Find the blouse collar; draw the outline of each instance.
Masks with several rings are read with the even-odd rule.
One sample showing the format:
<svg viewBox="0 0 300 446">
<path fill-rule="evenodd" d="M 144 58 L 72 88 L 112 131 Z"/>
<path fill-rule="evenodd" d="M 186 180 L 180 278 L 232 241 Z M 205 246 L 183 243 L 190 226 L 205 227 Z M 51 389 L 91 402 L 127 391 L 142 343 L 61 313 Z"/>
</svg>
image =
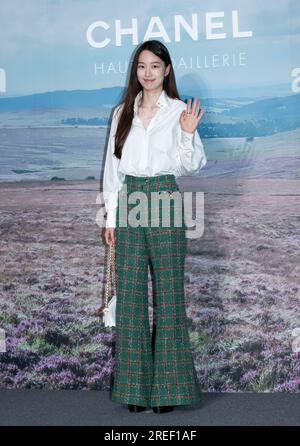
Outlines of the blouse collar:
<svg viewBox="0 0 300 446">
<path fill-rule="evenodd" d="M 163 89 L 161 94 L 158 99 L 156 103 L 160 108 L 162 108 L 166 106 L 170 106 L 172 99 L 170 98 L 169 97 L 164 89 Z M 142 96 L 142 90 L 140 90 L 140 91 L 136 96 L 134 102 L 134 113 L 136 113 L 138 109 L 138 103 L 140 99 Z"/>
</svg>

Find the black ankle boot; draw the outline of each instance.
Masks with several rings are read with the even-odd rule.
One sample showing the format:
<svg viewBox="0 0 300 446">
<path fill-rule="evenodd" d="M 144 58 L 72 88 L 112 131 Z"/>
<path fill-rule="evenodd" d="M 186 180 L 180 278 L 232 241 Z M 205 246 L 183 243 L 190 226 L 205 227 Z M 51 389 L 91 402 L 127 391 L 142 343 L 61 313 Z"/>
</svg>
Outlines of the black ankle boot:
<svg viewBox="0 0 300 446">
<path fill-rule="evenodd" d="M 174 408 L 174 406 L 157 406 L 153 407 L 153 409 L 154 413 L 162 413 L 171 412 Z"/>
<path fill-rule="evenodd" d="M 128 404 L 128 408 L 130 412 L 138 412 L 145 411 L 147 408 L 143 406 L 136 405 L 130 404 Z"/>
</svg>

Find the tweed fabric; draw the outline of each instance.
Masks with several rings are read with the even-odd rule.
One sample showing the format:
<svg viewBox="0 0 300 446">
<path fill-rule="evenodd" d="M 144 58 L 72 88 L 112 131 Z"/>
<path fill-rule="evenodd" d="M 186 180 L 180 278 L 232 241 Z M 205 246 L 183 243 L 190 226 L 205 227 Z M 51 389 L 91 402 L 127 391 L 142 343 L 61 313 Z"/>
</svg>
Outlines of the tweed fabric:
<svg viewBox="0 0 300 446">
<path fill-rule="evenodd" d="M 117 207 L 115 235 L 116 239 L 116 287 L 117 295 L 116 318 L 116 346 L 114 380 L 112 390 L 112 401 L 129 404 L 135 404 L 148 407 L 172 405 L 188 405 L 198 403 L 202 398 L 195 371 L 188 330 L 188 323 L 185 306 L 184 277 L 186 244 L 183 201 L 175 203 L 174 192 L 180 193 L 174 175 L 163 175 L 152 177 L 139 177 L 126 175 L 121 192 L 128 198 L 132 192 L 143 191 L 148 198 L 148 202 L 142 213 L 147 216 L 148 226 L 121 226 L 119 220 L 121 205 Z M 163 197 L 170 196 L 170 225 L 164 227 L 162 216 L 162 205 L 151 206 L 151 192 L 157 192 Z M 153 269 L 154 279 L 153 297 L 154 315 L 154 326 L 151 334 L 148 310 L 148 265 Z M 175 224 L 175 215 L 181 207 L 181 225 Z M 138 201 L 133 204 L 128 204 L 126 216 L 138 205 Z"/>
</svg>

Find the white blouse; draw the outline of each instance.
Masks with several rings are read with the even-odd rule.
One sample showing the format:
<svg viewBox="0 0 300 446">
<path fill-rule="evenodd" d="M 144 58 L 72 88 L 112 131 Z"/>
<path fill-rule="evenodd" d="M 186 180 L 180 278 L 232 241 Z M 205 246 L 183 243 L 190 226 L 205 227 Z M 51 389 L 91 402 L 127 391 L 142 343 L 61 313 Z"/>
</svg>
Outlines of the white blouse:
<svg viewBox="0 0 300 446">
<path fill-rule="evenodd" d="M 178 99 L 170 98 L 164 89 L 156 103 L 159 108 L 146 129 L 138 115 L 138 104 L 142 94 L 142 89 L 137 95 L 134 102 L 134 115 L 131 128 L 122 150 L 122 156 L 120 160 L 114 155 L 115 134 L 117 129 L 118 121 L 117 115 L 123 104 L 118 105 L 114 111 L 110 131 L 103 180 L 103 196 L 107 214 L 106 227 L 116 227 L 116 212 L 118 204 L 118 194 L 123 184 L 126 174 L 137 176 L 156 176 L 166 174 L 172 174 L 176 177 L 186 175 L 195 175 L 200 169 L 206 165 L 207 161 L 202 142 L 196 128 L 195 133 L 189 133 L 182 130 L 180 123 L 180 115 L 187 107 L 186 103 Z"/>
</svg>

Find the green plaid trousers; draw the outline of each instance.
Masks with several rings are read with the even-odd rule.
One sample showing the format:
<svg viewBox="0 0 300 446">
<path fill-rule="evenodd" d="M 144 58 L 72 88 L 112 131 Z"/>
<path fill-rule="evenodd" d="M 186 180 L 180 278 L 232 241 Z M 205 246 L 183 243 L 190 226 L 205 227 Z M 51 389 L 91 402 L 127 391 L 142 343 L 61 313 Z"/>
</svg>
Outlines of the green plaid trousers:
<svg viewBox="0 0 300 446">
<path fill-rule="evenodd" d="M 141 177 L 126 175 L 123 186 L 119 193 L 126 197 L 125 208 L 119 202 L 117 207 L 115 235 L 116 241 L 116 289 L 117 293 L 116 322 L 115 365 L 111 398 L 114 402 L 139 405 L 147 407 L 174 405 L 193 405 L 199 403 L 202 398 L 194 365 L 190 342 L 185 304 L 184 278 L 186 243 L 183 201 L 173 174 L 157 176 Z M 147 199 L 143 209 L 136 217 L 146 216 L 147 225 L 134 226 L 126 223 L 132 209 L 138 206 L 139 202 L 134 199 L 131 205 L 129 195 L 135 191 L 144 192 Z M 149 263 L 154 275 L 153 300 L 153 328 L 151 334 L 148 310 L 148 269 Z M 162 200 L 158 199 L 159 205 L 151 206 L 151 192 L 157 192 L 159 197 L 169 197 L 169 206 L 170 224 L 166 226 L 162 218 Z M 175 191 L 180 195 L 180 200 L 173 199 Z M 175 214 L 180 216 L 180 227 L 176 221 Z M 177 212 L 181 206 L 181 213 Z"/>
</svg>

